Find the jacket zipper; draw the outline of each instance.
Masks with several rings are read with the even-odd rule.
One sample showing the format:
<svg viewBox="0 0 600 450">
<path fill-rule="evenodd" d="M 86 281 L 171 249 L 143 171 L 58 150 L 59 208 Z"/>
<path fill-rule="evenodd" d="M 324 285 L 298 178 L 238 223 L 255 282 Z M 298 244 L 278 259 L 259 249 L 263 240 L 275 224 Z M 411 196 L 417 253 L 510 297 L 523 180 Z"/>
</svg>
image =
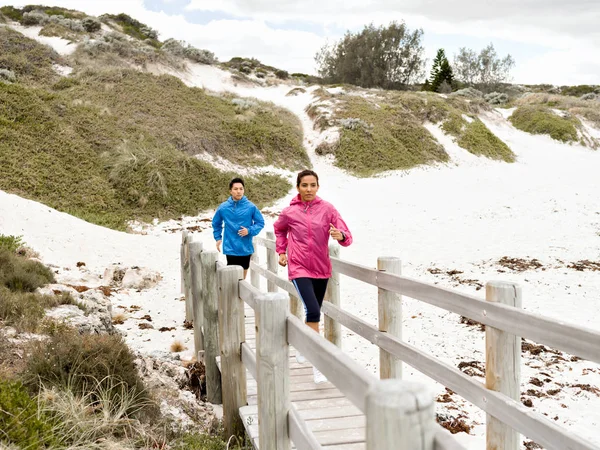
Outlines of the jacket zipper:
<svg viewBox="0 0 600 450">
<path fill-rule="evenodd" d="M 308 250 L 309 259 L 308 257 L 309 265 L 309 270 L 311 270 L 311 272 L 314 272 L 313 262 L 313 258 L 310 257 L 312 253 L 312 245 L 313 241 L 312 236 L 312 229 L 310 215 L 309 207 L 310 205 L 308 202 L 306 205 L 305 211 L 307 219 L 308 237 L 308 246 L 309 246 Z"/>
</svg>

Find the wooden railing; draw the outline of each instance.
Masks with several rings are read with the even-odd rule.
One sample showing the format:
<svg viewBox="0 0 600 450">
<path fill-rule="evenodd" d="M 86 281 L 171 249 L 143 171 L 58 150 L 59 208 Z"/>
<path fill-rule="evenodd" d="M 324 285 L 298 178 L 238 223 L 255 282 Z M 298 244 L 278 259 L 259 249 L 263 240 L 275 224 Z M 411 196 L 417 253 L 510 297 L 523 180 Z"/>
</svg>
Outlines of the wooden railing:
<svg viewBox="0 0 600 450">
<path fill-rule="evenodd" d="M 241 280 L 241 268 L 220 266 L 216 252 L 198 252 L 198 245 L 190 247 L 189 260 L 201 259 L 202 292 L 190 292 L 191 309 L 199 335 L 197 353 L 206 363 L 208 400 L 217 403 L 222 398 L 226 431 L 241 434 L 243 427 L 237 410 L 246 403 L 245 367 L 256 378 L 258 386 L 260 448 L 289 448 L 289 437 L 300 450 L 321 448 L 289 401 L 288 343 L 293 345 L 367 416 L 367 449 L 461 449 L 448 433 L 434 422 L 433 397 L 421 385 L 401 381 L 401 360 L 449 388 L 487 413 L 487 449 L 518 450 L 520 433 L 549 449 L 600 449 L 583 438 L 574 435 L 520 403 L 520 370 L 521 336 L 596 362 L 600 362 L 600 333 L 521 310 L 521 290 L 515 283 L 493 282 L 486 284 L 486 300 L 401 276 L 398 258 L 379 258 L 376 269 L 340 260 L 337 246 L 331 247 L 333 274 L 322 310 L 325 315 L 325 340 L 309 330 L 297 317 L 301 315 L 298 295 L 292 283 L 277 275 L 277 257 L 272 234 L 269 239 L 255 237 L 255 244 L 267 248 L 267 267 L 260 266 L 256 252 L 251 263 L 251 284 Z M 476 380 L 401 340 L 401 295 L 426 302 L 486 324 L 486 385 Z M 377 327 L 340 308 L 339 275 L 345 275 L 378 287 L 379 322 Z M 341 350 L 341 324 L 380 348 L 380 382 Z M 244 301 L 256 311 L 257 332 L 256 356 L 244 340 Z M 219 323 L 222 389 L 217 376 L 216 359 L 219 347 L 214 338 L 217 314 Z M 292 297 L 279 293 L 265 294 L 259 290 L 261 276 L 266 278 L 269 291 L 283 290 Z M 420 417 L 420 426 L 414 426 L 415 414 Z M 196 322 L 200 317 L 196 309 L 204 311 L 202 321 Z M 196 323 L 204 323 L 203 333 Z"/>
</svg>

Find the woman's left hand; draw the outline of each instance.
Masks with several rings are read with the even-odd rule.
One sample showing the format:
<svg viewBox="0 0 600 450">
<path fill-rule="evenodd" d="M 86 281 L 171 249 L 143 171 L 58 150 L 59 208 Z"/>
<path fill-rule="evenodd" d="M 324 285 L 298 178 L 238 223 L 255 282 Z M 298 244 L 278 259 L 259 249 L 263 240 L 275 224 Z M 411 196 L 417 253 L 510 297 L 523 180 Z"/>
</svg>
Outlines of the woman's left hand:
<svg viewBox="0 0 600 450">
<path fill-rule="evenodd" d="M 331 236 L 333 238 L 338 241 L 342 241 L 344 238 L 344 236 L 342 232 L 336 228 L 335 228 L 333 224 L 330 224 L 330 228 L 329 233 Z"/>
<path fill-rule="evenodd" d="M 248 235 L 249 233 L 247 229 L 241 225 L 240 230 L 238 230 L 238 234 L 240 237 L 244 237 Z"/>
</svg>

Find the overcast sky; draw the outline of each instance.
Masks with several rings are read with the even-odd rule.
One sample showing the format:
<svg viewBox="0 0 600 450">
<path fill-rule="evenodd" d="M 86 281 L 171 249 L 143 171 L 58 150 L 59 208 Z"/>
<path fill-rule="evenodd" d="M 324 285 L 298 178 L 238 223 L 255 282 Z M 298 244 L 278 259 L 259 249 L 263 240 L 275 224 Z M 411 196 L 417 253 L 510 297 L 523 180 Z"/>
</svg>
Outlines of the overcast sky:
<svg viewBox="0 0 600 450">
<path fill-rule="evenodd" d="M 423 28 L 426 58 L 431 62 L 438 48 L 444 48 L 451 62 L 461 46 L 478 51 L 492 42 L 501 58 L 510 53 L 516 61 L 512 81 L 520 83 L 583 84 L 600 84 L 600 0 L 497 0 L 368 0 L 117 0 L 88 1 L 76 0 L 49 0 L 43 3 L 80 10 L 92 15 L 124 12 L 158 30 L 161 40 L 173 37 L 212 51 L 222 62 L 234 56 L 255 57 L 264 63 L 293 72 L 316 73 L 314 55 L 323 44 L 334 42 L 348 30 L 357 31 L 370 22 L 377 25 L 404 20 L 410 29 Z M 34 1 L 0 0 L 0 5 L 24 6 Z"/>
</svg>

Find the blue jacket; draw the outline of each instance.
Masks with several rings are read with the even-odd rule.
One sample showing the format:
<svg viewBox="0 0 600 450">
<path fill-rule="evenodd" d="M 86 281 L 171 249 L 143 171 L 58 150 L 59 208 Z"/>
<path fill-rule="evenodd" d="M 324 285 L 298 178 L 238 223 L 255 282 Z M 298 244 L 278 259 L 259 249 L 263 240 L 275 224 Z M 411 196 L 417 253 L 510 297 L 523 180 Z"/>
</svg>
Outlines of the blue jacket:
<svg viewBox="0 0 600 450">
<path fill-rule="evenodd" d="M 254 253 L 254 248 L 252 242 L 252 237 L 258 235 L 264 227 L 264 220 L 261 213 L 255 205 L 244 196 L 239 201 L 235 201 L 230 197 L 218 207 L 212 221 L 214 239 L 217 241 L 223 240 L 223 243 L 222 250 L 224 254 L 234 256 L 246 256 Z M 247 236 L 241 237 L 237 234 L 242 226 L 246 228 L 249 234 Z M 223 228 L 225 229 L 224 235 L 223 239 Z"/>
</svg>

